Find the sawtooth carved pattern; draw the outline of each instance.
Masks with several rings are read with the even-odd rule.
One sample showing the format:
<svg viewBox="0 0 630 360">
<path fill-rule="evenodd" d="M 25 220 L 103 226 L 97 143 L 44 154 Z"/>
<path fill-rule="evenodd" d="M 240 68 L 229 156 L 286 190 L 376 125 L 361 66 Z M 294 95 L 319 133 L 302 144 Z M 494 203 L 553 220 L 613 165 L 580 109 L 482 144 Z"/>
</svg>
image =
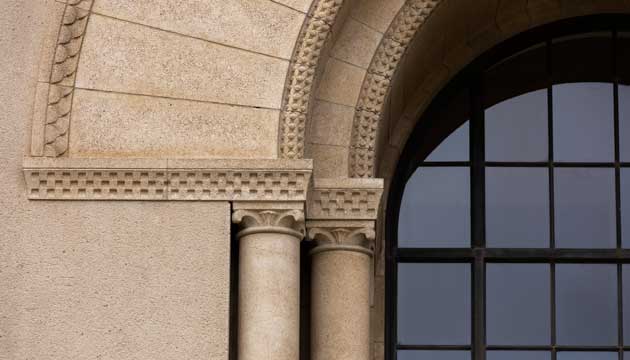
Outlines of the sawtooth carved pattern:
<svg viewBox="0 0 630 360">
<path fill-rule="evenodd" d="M 324 48 L 330 37 L 332 27 L 343 4 L 344 0 L 316 0 L 308 15 L 300 35 L 292 62 L 289 69 L 289 77 L 280 120 L 280 154 L 282 158 L 291 159 L 301 159 L 304 155 L 305 131 L 310 104 L 310 98 L 314 90 L 317 67 Z"/>
<path fill-rule="evenodd" d="M 384 102 L 390 90 L 390 82 L 399 63 L 415 34 L 442 0 L 408 0 L 403 6 L 385 34 L 383 39 L 377 50 L 367 71 L 356 107 L 351 139 L 349 165 L 349 177 L 362 178 L 374 177 L 374 170 L 377 134 Z"/>
<path fill-rule="evenodd" d="M 76 74 L 80 53 L 87 24 L 93 3 L 93 0 L 68 0 L 65 7 L 52 65 L 45 122 L 44 137 L 44 156 L 51 157 L 57 157 L 66 154 L 68 149 L 68 138 L 70 122 L 70 117 Z"/>
<path fill-rule="evenodd" d="M 27 188 L 28 199 L 73 200 L 137 200 L 226 201 L 305 201 L 311 174 L 309 170 L 235 170 L 209 169 L 199 170 L 161 169 L 66 169 L 26 168 L 24 172 Z"/>
</svg>

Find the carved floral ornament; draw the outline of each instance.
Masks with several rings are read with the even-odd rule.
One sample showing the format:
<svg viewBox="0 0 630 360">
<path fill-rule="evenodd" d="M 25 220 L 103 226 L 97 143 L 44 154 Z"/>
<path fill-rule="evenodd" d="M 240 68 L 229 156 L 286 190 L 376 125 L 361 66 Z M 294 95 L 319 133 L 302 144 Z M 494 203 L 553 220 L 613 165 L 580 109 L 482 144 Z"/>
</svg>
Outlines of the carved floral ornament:
<svg viewBox="0 0 630 360">
<path fill-rule="evenodd" d="M 318 246 L 310 253 L 313 254 L 329 251 L 349 251 L 363 253 L 371 256 L 373 253 L 373 246 L 376 235 L 374 229 L 375 225 L 375 221 L 363 221 L 359 222 L 353 221 L 344 221 L 338 220 L 336 221 L 311 221 L 307 222 L 308 232 L 308 238 L 316 242 Z"/>
<path fill-rule="evenodd" d="M 237 236 L 239 237 L 261 233 L 282 233 L 294 236 L 299 239 L 303 238 L 305 233 L 304 226 L 304 211 L 295 209 L 289 210 L 275 210 L 243 209 L 234 210 L 232 217 L 233 222 L 240 225 L 242 229 Z"/>
</svg>

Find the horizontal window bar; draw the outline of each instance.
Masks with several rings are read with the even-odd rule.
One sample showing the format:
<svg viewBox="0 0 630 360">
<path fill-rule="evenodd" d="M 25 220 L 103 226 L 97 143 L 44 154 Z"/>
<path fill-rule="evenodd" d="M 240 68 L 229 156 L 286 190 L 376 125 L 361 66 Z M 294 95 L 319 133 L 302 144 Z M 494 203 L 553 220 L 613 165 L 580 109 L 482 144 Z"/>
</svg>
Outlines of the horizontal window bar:
<svg viewBox="0 0 630 360">
<path fill-rule="evenodd" d="M 420 350 L 443 351 L 468 351 L 472 350 L 472 345 L 406 345 L 398 344 L 396 347 L 397 350 Z"/>
<path fill-rule="evenodd" d="M 590 168 L 590 167 L 601 168 L 614 168 L 617 164 L 613 162 L 593 163 L 595 162 L 555 162 L 551 163 L 554 167 L 569 168 L 581 168 L 585 167 Z M 547 167 L 551 164 L 547 162 L 499 162 L 490 161 L 482 163 L 487 167 Z M 445 161 L 426 161 L 428 162 L 423 162 L 417 167 L 468 167 L 472 164 L 468 161 L 455 161 L 451 162 Z M 618 166 L 625 167 L 630 167 L 630 162 L 621 162 Z"/>
<path fill-rule="evenodd" d="M 630 263 L 630 249 L 501 249 L 497 248 L 475 249 L 435 249 L 413 248 L 400 248 L 396 250 L 396 260 L 399 262 L 469 262 L 476 258 L 481 257 L 488 262 L 533 262 L 546 263 L 555 262 L 560 263 L 564 262 L 579 263 Z"/>
</svg>

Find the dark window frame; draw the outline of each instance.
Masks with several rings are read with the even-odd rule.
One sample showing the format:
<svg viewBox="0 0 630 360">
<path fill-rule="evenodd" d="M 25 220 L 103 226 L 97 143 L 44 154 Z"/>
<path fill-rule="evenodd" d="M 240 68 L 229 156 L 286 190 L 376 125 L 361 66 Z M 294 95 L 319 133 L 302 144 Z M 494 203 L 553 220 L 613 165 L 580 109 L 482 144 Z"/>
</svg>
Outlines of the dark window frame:
<svg viewBox="0 0 630 360">
<path fill-rule="evenodd" d="M 623 360 L 623 351 L 630 351 L 630 344 L 623 344 L 622 283 L 622 264 L 630 264 L 630 249 L 622 249 L 621 222 L 620 178 L 621 168 L 630 168 L 630 163 L 620 162 L 618 84 L 616 54 L 617 32 L 630 30 L 630 17 L 623 15 L 600 15 L 570 19 L 533 29 L 515 37 L 493 48 L 472 63 L 452 80 L 435 98 L 423 117 L 430 118 L 433 111 L 444 106 L 446 100 L 462 87 L 469 88 L 471 101 L 469 161 L 451 162 L 423 162 L 428 153 L 423 148 L 427 142 L 435 142 L 432 137 L 436 130 L 431 128 L 431 121 L 419 121 L 406 146 L 399 161 L 391 186 L 386 223 L 386 270 L 385 343 L 386 359 L 395 360 L 397 350 L 464 350 L 472 352 L 471 360 L 485 360 L 487 350 L 536 350 L 551 351 L 551 360 L 556 360 L 558 351 L 597 351 L 616 352 Z M 605 163 L 553 162 L 553 108 L 552 94 L 553 76 L 551 69 L 551 39 L 553 38 L 594 31 L 609 31 L 613 33 L 612 59 L 614 98 L 614 161 Z M 482 73 L 494 63 L 542 41 L 546 42 L 548 72 L 546 82 L 548 100 L 548 160 L 543 162 L 485 162 L 484 107 L 481 95 Z M 397 263 L 470 263 L 472 267 L 472 329 L 470 346 L 406 345 L 397 345 Z M 419 166 L 469 166 L 471 173 L 471 248 L 397 248 L 398 217 L 405 184 Z M 541 263 L 550 264 L 551 288 L 551 346 L 487 346 L 485 323 L 485 263 Z M 543 167 L 549 169 L 550 235 L 551 246 L 547 249 L 502 249 L 485 247 L 485 166 L 500 167 Z M 618 346 L 556 346 L 555 265 L 563 263 L 604 263 L 617 265 L 618 309 Z M 555 249 L 554 212 L 554 168 L 583 168 L 587 167 L 611 168 L 615 170 L 616 232 L 616 248 L 606 249 Z"/>
</svg>

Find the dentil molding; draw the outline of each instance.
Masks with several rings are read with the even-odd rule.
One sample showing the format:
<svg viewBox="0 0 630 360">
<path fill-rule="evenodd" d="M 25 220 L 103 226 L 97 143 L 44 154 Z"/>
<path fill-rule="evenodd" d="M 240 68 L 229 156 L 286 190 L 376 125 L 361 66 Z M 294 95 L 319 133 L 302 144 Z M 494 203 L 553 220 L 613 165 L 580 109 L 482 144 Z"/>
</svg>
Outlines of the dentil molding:
<svg viewBox="0 0 630 360">
<path fill-rule="evenodd" d="M 35 200 L 124 200 L 237 201 L 281 201 L 302 202 L 306 200 L 312 172 L 312 160 L 267 160 L 263 159 L 241 160 L 193 160 L 171 159 L 160 160 L 144 159 L 88 159 L 39 157 L 24 159 L 23 168 L 28 198 Z"/>
<path fill-rule="evenodd" d="M 340 179 L 315 179 L 308 198 L 307 205 L 307 218 L 310 220 L 376 220 L 378 217 L 378 211 L 383 191 L 384 183 L 383 179 L 338 178 Z"/>
</svg>

